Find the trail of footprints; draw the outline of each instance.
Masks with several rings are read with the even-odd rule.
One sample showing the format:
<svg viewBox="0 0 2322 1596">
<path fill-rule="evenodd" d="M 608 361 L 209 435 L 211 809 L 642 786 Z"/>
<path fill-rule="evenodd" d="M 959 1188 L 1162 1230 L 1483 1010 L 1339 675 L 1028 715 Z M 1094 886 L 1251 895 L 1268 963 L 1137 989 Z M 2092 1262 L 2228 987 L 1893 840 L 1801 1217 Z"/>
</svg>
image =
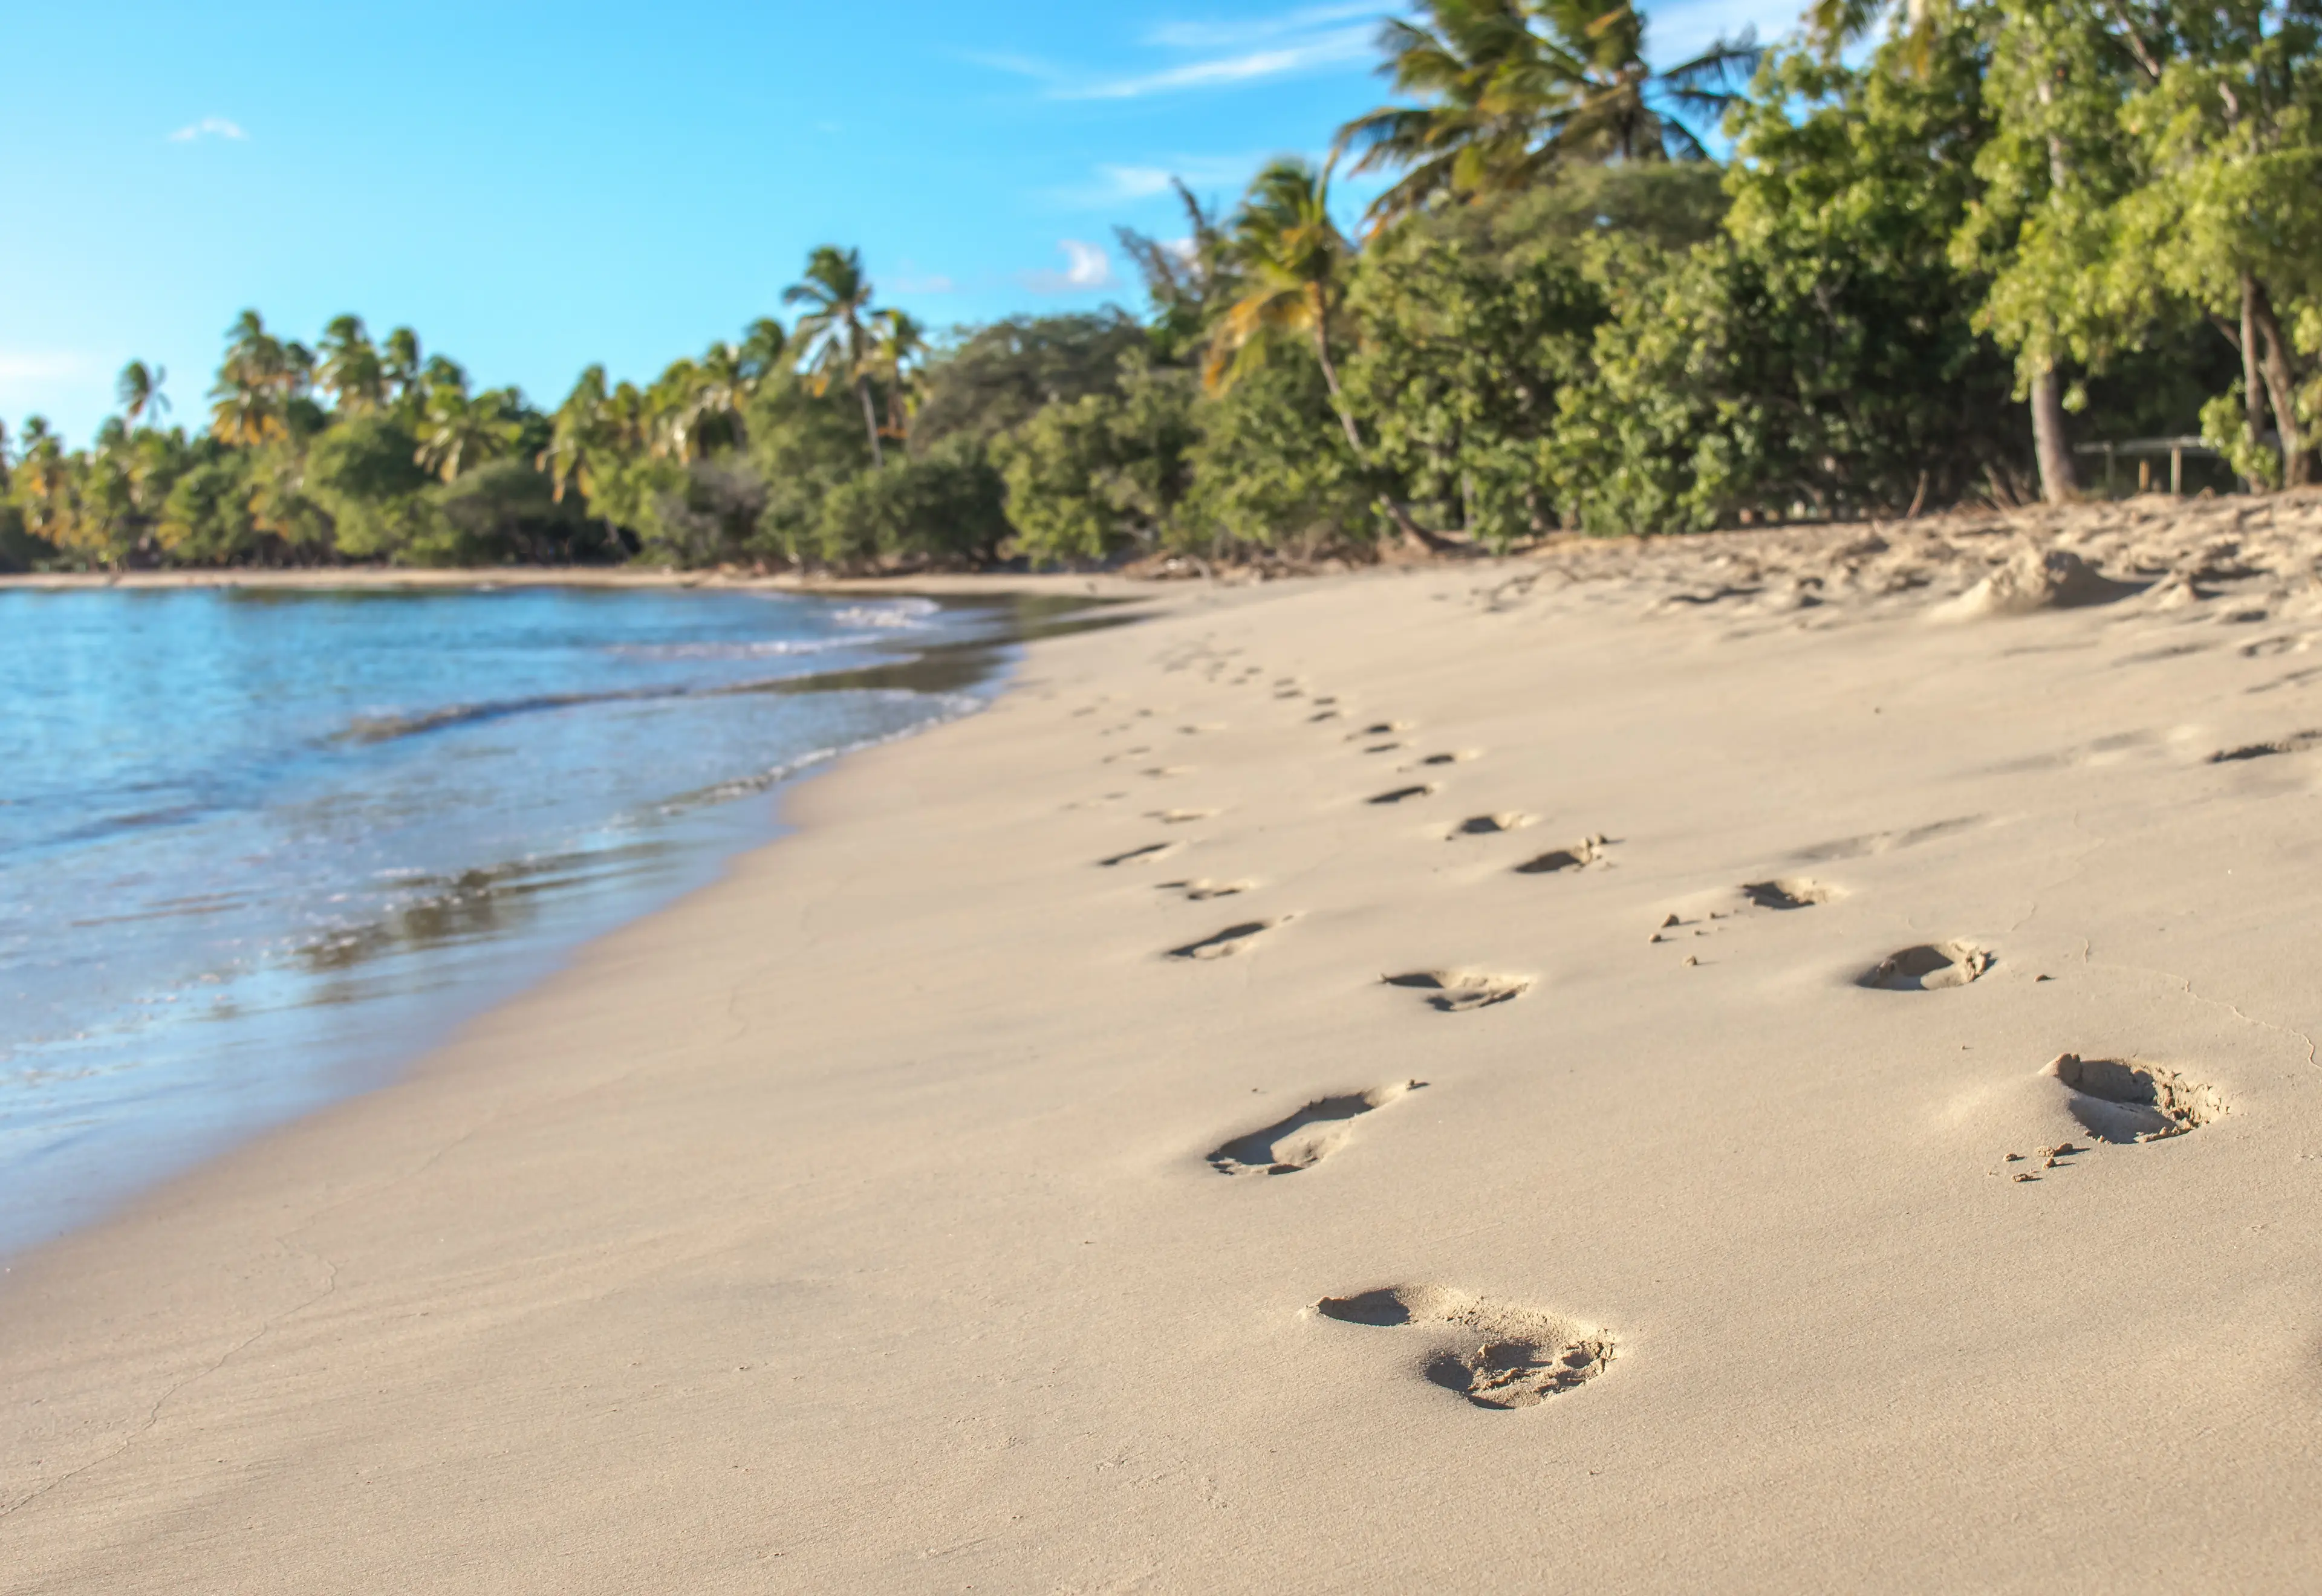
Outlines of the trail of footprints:
<svg viewBox="0 0 2322 1596">
<path fill-rule="evenodd" d="M 1379 1286 L 1311 1304 L 1308 1316 L 1361 1331 L 1394 1331 L 1416 1355 L 1407 1360 L 1429 1382 L 1484 1409 L 1532 1408 L 1595 1381 L 1615 1362 L 1620 1345 L 1613 1331 L 1553 1311 L 1498 1301 L 1438 1284 Z M 2155 1062 L 2061 1053 L 2042 1069 L 2093 1144 L 2138 1145 L 2182 1135 L 2224 1115 L 2227 1105 L 2214 1089 Z M 1312 1097 L 1289 1114 L 1230 1136 L 1205 1154 L 1214 1173 L 1235 1179 L 1296 1174 L 1313 1169 L 1353 1141 L 1367 1117 L 1403 1102 L 1427 1084 L 1415 1079 Z M 1746 916 L 1787 914 L 1838 901 L 1842 889 L 1808 876 L 1776 876 L 1686 900 L 1663 911 L 1648 941 L 1674 948 L 1714 935 Z M 1963 937 L 1897 948 L 1851 975 L 1855 988 L 1886 993 L 1935 993 L 1967 988 L 1997 965 L 1994 951 Z M 1534 985 L 1529 975 L 1446 967 L 1379 975 L 1378 984 L 1412 993 L 1436 1013 L 1467 1014 L 1514 1001 Z M 1265 688 L 1275 702 L 1306 705 L 1305 725 L 1324 725 L 1345 718 L 1337 697 L 1313 694 L 1294 676 L 1263 682 L 1263 669 L 1211 652 L 1170 666 L 1175 670 L 1204 657 L 1211 685 Z M 1449 770 L 1481 756 L 1476 749 L 1420 752 L 1397 768 L 1415 779 L 1365 796 L 1363 807 L 1394 809 L 1439 798 Z M 1242 920 L 1164 951 L 1169 962 L 1208 962 L 1243 955 L 1298 917 L 1289 912 Z M 1560 876 L 1607 866 L 1618 840 L 1595 833 L 1533 853 L 1506 868 L 1522 876 Z M 1978 816 L 1802 849 L 1799 862 L 1840 861 L 1907 847 L 1981 824 Z M 1472 843 L 1530 828 L 1533 816 L 1501 810 L 1437 823 L 1433 834 L 1446 843 Z M 2016 1183 L 2036 1182 L 2091 1149 L 2071 1141 L 2005 1156 Z M 1342 734 L 1365 757 L 1411 752 L 1412 722 L 1389 718 Z M 1251 893 L 1259 882 L 1188 877 L 1156 884 L 1156 889 L 1193 904 Z M 1182 851 L 1184 838 L 1147 842 L 1097 861 L 1106 870 L 1151 864 Z M 2322 743 L 2319 733 L 2217 753 L 2217 762 L 2302 751 Z M 1174 807 L 1148 812 L 1147 818 L 1172 827 L 1215 818 L 1218 808 Z M 1141 771 L 1155 780 L 1189 774 L 1192 767 L 1164 762 Z M 1138 728 L 1154 712 L 1140 709 L 1104 736 Z M 1223 732 L 1224 725 L 1208 723 L 1178 726 L 1185 736 Z M 1149 756 L 1149 744 L 1106 757 Z M 1683 966 L 1699 966 L 1699 953 L 1687 953 Z"/>
</svg>

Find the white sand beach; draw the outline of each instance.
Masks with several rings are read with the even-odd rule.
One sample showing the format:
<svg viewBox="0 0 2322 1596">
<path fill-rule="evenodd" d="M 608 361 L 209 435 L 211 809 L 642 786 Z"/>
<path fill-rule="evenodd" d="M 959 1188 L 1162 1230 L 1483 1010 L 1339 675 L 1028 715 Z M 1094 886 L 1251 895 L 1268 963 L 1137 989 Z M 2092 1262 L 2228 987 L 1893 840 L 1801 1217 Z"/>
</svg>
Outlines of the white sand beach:
<svg viewBox="0 0 2322 1596">
<path fill-rule="evenodd" d="M 2303 1590 L 2322 1580 L 2322 499 L 2142 499 L 2102 509 L 1620 544 L 1259 585 L 1153 584 L 1143 623 L 1038 644 L 988 713 L 847 761 L 791 795 L 798 832 L 483 1020 L 389 1087 L 272 1134 L 0 1276 L 0 1591 L 36 1592 Z"/>
</svg>

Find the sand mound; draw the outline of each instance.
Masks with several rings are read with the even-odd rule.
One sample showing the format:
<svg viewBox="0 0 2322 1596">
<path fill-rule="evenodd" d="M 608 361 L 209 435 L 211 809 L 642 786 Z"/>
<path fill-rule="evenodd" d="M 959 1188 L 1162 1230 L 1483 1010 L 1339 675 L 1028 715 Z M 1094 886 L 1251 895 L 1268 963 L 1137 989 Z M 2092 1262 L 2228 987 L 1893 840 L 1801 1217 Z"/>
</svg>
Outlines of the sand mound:
<svg viewBox="0 0 2322 1596">
<path fill-rule="evenodd" d="M 1955 599 L 1932 612 L 1940 619 L 1955 620 L 2028 614 L 2047 609 L 2076 607 L 2111 602 L 2138 590 L 2137 585 L 2113 581 L 2100 575 L 2078 554 L 2068 550 L 2025 548 Z"/>
</svg>

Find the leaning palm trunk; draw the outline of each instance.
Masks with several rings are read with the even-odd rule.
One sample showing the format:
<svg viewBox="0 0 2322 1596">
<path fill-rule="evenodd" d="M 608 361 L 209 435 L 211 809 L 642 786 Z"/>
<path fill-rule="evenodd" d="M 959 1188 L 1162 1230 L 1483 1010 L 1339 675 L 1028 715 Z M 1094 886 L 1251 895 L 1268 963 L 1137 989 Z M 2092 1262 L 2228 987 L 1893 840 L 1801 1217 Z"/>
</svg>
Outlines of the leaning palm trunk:
<svg viewBox="0 0 2322 1596">
<path fill-rule="evenodd" d="M 1318 297 L 1313 321 L 1317 358 L 1334 409 L 1358 466 L 1367 465 L 1366 448 L 1339 380 L 1330 350 L 1325 314 Z M 1420 526 L 1402 503 L 1382 489 L 1376 496 L 1377 504 L 1406 539 L 1430 551 L 1440 552 L 1455 546 L 1449 541 Z"/>
<path fill-rule="evenodd" d="M 867 378 L 858 376 L 855 382 L 875 468 L 883 468 L 883 452 L 874 408 Z"/>
</svg>

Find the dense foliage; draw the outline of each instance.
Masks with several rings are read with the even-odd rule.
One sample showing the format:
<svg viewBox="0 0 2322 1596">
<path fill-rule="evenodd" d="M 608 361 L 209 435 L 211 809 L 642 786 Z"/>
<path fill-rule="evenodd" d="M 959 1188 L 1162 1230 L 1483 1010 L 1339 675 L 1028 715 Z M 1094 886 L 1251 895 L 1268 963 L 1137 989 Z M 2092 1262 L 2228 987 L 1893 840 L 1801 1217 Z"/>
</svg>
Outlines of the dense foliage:
<svg viewBox="0 0 2322 1596">
<path fill-rule="evenodd" d="M 509 388 L 476 389 L 459 363 L 343 315 L 306 347 L 246 313 L 231 331 L 203 425 L 168 424 L 164 374 L 134 361 L 121 374 L 121 413 L 75 450 L 36 416 L 0 444 L 0 567 L 622 561 L 846 569 L 1365 549 L 1389 538 L 1505 545 L 1556 530 L 1660 532 L 2078 492 L 2073 443 L 2201 432 L 2254 490 L 2313 480 L 2322 415 L 2322 0 L 1917 0 L 1906 9 L 1821 0 L 1781 46 L 1724 41 L 1662 73 L 1645 65 L 1645 17 L 1620 0 L 1430 0 L 1379 36 L 1395 99 L 1339 131 L 1353 168 L 1394 178 L 1351 238 L 1335 220 L 1330 168 L 1278 160 L 1221 215 L 1181 187 L 1185 238 L 1120 237 L 1147 284 L 1147 311 L 1013 319 L 930 338 L 908 315 L 882 307 L 854 251 L 818 248 L 770 317 L 638 387 L 590 367 L 552 413 Z"/>
</svg>

